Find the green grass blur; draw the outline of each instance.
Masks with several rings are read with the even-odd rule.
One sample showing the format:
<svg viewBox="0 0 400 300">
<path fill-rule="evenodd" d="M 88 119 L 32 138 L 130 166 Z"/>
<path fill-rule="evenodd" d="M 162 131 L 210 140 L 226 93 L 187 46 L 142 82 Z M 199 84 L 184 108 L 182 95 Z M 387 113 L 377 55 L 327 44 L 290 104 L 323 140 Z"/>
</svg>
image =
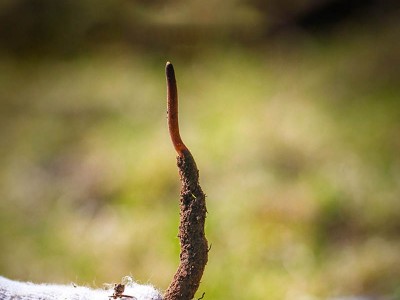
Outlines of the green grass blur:
<svg viewBox="0 0 400 300">
<path fill-rule="evenodd" d="M 198 294 L 205 292 L 205 299 L 317 299 L 345 295 L 362 295 L 400 297 L 400 110 L 398 21 L 389 21 L 378 26 L 359 28 L 320 40 L 305 36 L 283 39 L 251 47 L 229 44 L 201 47 L 196 54 L 188 56 L 172 51 L 148 52 L 119 44 L 93 49 L 68 58 L 25 56 L 17 57 L 3 51 L 0 57 L 1 114 L 0 123 L 0 246 L 0 274 L 13 279 L 41 282 L 77 283 L 100 287 L 106 282 L 114 282 L 129 274 L 140 282 L 153 284 L 162 290 L 167 287 L 178 265 L 179 247 L 177 236 L 179 184 L 174 151 L 169 139 L 166 123 L 166 93 L 164 71 L 165 61 L 170 60 L 175 65 L 180 99 L 181 134 L 197 161 L 202 186 L 207 196 L 208 212 L 206 230 L 211 249 L 208 263 Z"/>
</svg>

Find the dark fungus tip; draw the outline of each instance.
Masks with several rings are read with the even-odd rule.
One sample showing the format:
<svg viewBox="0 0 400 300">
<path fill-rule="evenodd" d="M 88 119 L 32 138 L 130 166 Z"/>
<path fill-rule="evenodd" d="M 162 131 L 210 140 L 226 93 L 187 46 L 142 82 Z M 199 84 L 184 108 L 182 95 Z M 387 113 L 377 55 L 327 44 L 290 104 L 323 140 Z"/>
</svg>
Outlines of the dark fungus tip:
<svg viewBox="0 0 400 300">
<path fill-rule="evenodd" d="M 167 62 L 166 65 L 166 74 L 168 78 L 168 79 L 172 79 L 176 77 L 175 76 L 173 65 L 169 62 Z"/>
</svg>

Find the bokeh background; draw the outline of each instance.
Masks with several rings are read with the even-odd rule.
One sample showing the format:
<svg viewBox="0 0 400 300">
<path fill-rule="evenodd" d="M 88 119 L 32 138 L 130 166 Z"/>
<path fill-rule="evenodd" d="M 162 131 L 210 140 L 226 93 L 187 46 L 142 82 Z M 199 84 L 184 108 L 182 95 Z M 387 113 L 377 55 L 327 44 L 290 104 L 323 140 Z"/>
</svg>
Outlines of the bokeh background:
<svg viewBox="0 0 400 300">
<path fill-rule="evenodd" d="M 346 296 L 363 296 L 372 299 L 400 299 L 400 13 L 398 1 L 260 0 L 145 1 L 141 0 L 1 0 L 0 5 L 0 274 L 12 279 L 40 282 L 74 283 L 100 287 L 130 274 L 141 283 L 151 283 L 163 290 L 167 287 L 178 265 L 179 247 L 177 236 L 179 184 L 174 151 L 169 140 L 166 124 L 165 62 L 169 60 L 175 64 L 180 98 L 181 133 L 199 165 L 202 186 L 208 197 L 207 235 L 211 248 L 209 260 L 197 298 L 205 292 L 205 299 L 323 299 Z"/>
</svg>

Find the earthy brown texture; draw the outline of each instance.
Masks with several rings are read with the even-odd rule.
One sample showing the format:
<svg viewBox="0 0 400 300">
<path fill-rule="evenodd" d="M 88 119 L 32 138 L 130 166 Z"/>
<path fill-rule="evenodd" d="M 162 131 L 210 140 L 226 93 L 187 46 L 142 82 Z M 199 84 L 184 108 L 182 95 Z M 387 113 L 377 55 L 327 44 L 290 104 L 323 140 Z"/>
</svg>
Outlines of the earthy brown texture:
<svg viewBox="0 0 400 300">
<path fill-rule="evenodd" d="M 182 141 L 179 134 L 178 117 L 178 108 L 177 91 L 174 70 L 172 64 L 167 63 L 166 68 L 168 95 L 168 124 L 172 142 L 178 154 L 177 161 L 180 177 L 182 185 L 180 195 L 180 218 L 179 235 L 181 249 L 179 266 L 170 285 L 166 291 L 164 297 L 165 300 L 189 300 L 193 298 L 199 286 L 204 269 L 208 259 L 208 245 L 205 236 L 204 227 L 207 210 L 206 209 L 205 196 L 199 184 L 199 173 L 194 159 L 190 152 Z"/>
</svg>

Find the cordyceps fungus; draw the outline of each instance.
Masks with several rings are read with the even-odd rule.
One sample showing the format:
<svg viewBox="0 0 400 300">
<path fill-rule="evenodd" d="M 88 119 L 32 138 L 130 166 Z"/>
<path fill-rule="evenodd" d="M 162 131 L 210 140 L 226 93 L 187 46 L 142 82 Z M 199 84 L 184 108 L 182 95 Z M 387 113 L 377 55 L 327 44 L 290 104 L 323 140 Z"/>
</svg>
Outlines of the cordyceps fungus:
<svg viewBox="0 0 400 300">
<path fill-rule="evenodd" d="M 193 298 L 199 286 L 208 258 L 208 245 L 205 236 L 204 227 L 207 210 L 206 209 L 205 196 L 199 184 L 199 173 L 194 159 L 189 150 L 185 145 L 180 137 L 178 119 L 178 101 L 177 88 L 174 69 L 171 63 L 167 61 L 166 68 L 167 90 L 168 122 L 169 131 L 173 145 L 178 155 L 177 160 L 181 184 L 180 201 L 180 219 L 179 232 L 178 236 L 180 240 L 180 263 L 172 281 L 165 293 L 163 298 L 166 300 L 189 300 Z"/>
<path fill-rule="evenodd" d="M 206 214 L 205 196 L 199 184 L 199 172 L 193 157 L 183 142 L 180 136 L 178 122 L 178 100 L 175 76 L 172 64 L 167 63 L 166 68 L 168 95 L 168 126 L 173 145 L 178 154 L 177 161 L 181 183 L 180 202 L 180 223 L 179 228 L 180 250 L 180 263 L 172 281 L 163 296 L 152 285 L 142 285 L 135 282 L 129 276 L 125 276 L 120 283 L 114 284 L 113 290 L 92 289 L 75 285 L 35 284 L 10 280 L 0 276 L 0 300 L 46 300 L 63 299 L 67 300 L 80 299 L 102 300 L 111 299 L 132 299 L 143 300 L 147 299 L 158 300 L 192 300 L 199 286 L 208 258 L 208 247 L 204 229 Z M 204 294 L 198 299 L 203 299 Z"/>
</svg>

